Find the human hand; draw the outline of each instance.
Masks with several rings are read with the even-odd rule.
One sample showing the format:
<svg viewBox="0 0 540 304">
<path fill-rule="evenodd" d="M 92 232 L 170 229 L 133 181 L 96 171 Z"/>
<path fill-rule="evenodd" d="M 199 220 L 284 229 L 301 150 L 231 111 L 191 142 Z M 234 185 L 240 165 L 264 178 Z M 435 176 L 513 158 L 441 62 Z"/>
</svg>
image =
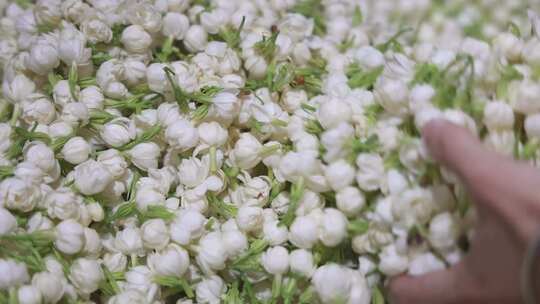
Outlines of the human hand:
<svg viewBox="0 0 540 304">
<path fill-rule="evenodd" d="M 504 157 L 485 149 L 480 141 L 466 130 L 448 122 L 442 121 L 432 121 L 423 130 L 424 139 L 434 159 L 457 175 L 462 181 L 472 197 L 477 207 L 478 221 L 470 250 L 461 262 L 448 269 L 417 277 L 402 276 L 392 280 L 389 285 L 391 303 L 437 304 L 464 303 L 520 303 L 522 299 L 520 287 L 520 272 L 527 245 L 536 237 L 540 227 L 540 169 Z"/>
</svg>

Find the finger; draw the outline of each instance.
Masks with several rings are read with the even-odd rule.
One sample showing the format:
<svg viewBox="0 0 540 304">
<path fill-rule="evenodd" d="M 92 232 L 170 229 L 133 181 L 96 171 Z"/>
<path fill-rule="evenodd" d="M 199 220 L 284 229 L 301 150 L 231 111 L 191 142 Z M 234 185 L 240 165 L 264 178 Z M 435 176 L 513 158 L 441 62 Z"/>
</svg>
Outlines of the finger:
<svg viewBox="0 0 540 304">
<path fill-rule="evenodd" d="M 406 276 L 402 276 L 392 279 L 389 284 L 389 288 L 390 304 L 442 304 L 459 303 L 461 290 L 460 286 L 459 270 L 462 266 L 461 263 L 451 268 L 423 275 L 418 277 Z"/>
<path fill-rule="evenodd" d="M 466 129 L 445 120 L 433 120 L 426 125 L 422 132 L 423 137 L 428 149 L 433 157 L 437 161 L 463 178 L 478 174 L 479 169 L 486 168 L 500 161 L 501 157 L 494 153 L 485 149 L 479 139 L 474 136 Z"/>
</svg>

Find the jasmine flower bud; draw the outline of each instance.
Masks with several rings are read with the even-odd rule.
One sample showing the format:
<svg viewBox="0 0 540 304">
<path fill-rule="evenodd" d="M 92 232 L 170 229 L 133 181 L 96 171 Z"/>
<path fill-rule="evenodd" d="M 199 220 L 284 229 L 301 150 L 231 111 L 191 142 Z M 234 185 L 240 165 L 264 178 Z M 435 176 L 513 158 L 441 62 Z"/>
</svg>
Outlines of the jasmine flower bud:
<svg viewBox="0 0 540 304">
<path fill-rule="evenodd" d="M 324 303 L 347 302 L 352 286 L 349 273 L 345 267 L 335 264 L 327 264 L 318 268 L 313 275 L 312 280 L 316 292 Z"/>
<path fill-rule="evenodd" d="M 326 208 L 322 216 L 319 229 L 319 239 L 324 245 L 328 247 L 332 247 L 336 246 L 342 242 L 347 235 L 347 218 L 339 210 L 331 208 Z"/>
<path fill-rule="evenodd" d="M 100 263 L 97 260 L 84 258 L 79 258 L 74 261 L 70 269 L 70 273 L 69 278 L 71 282 L 74 286 L 81 294 L 85 295 L 89 295 L 98 289 L 101 282 L 104 278 Z"/>
<path fill-rule="evenodd" d="M 507 104 L 503 102 L 490 102 L 485 106 L 484 111 L 484 119 L 483 121 L 487 128 L 491 130 L 512 129 L 514 125 L 514 114 L 512 108 Z"/>
<path fill-rule="evenodd" d="M 386 275 L 393 276 L 397 275 L 406 271 L 409 265 L 409 261 L 407 256 L 401 255 L 397 250 L 395 245 L 391 244 L 383 248 L 379 256 L 380 261 L 378 266 L 381 272 Z"/>
<path fill-rule="evenodd" d="M 169 233 L 168 228 L 164 220 L 160 219 L 152 219 L 145 222 L 141 227 L 141 231 L 143 243 L 146 248 L 154 249 L 159 250 L 164 248 L 169 242 Z"/>
<path fill-rule="evenodd" d="M 163 19 L 163 23 L 162 32 L 164 36 L 168 37 L 172 37 L 175 39 L 180 40 L 184 39 L 185 35 L 189 28 L 189 19 L 185 15 L 175 12 L 168 12 Z"/>
<path fill-rule="evenodd" d="M 203 27 L 199 25 L 191 25 L 187 31 L 184 38 L 184 44 L 189 52 L 193 53 L 204 50 L 206 46 L 208 37 L 207 33 Z"/>
<path fill-rule="evenodd" d="M 86 141 L 81 137 L 74 137 L 69 139 L 66 143 L 62 149 L 61 153 L 63 158 L 68 162 L 76 165 L 85 162 L 88 158 L 91 151 L 91 148 L 87 141 Z"/>
<path fill-rule="evenodd" d="M 224 246 L 228 256 L 231 258 L 237 257 L 248 249 L 248 239 L 244 233 L 236 229 L 225 231 L 222 233 L 223 241 Z"/>
<path fill-rule="evenodd" d="M 152 43 L 152 38 L 149 33 L 146 32 L 142 26 L 138 25 L 130 25 L 122 31 L 121 41 L 124 46 L 128 52 L 137 53 L 145 53 L 150 47 Z"/>
<path fill-rule="evenodd" d="M 17 293 L 17 297 L 20 304 L 37 304 L 42 303 L 42 297 L 41 293 L 38 288 L 37 288 L 32 285 L 25 285 L 20 287 Z"/>
<path fill-rule="evenodd" d="M 191 122 L 183 119 L 180 119 L 175 122 L 169 125 L 168 126 L 165 132 L 165 137 L 167 141 L 172 148 L 178 149 L 182 151 L 187 150 L 196 146 L 199 141 L 199 134 L 197 130 Z"/>
<path fill-rule="evenodd" d="M 39 190 L 36 186 L 17 178 L 12 177 L 3 180 L 0 184 L 0 206 L 6 207 L 7 209 L 18 210 L 25 212 L 31 212 L 41 198 L 41 194 Z"/>
<path fill-rule="evenodd" d="M 245 232 L 255 232 L 259 231 L 262 227 L 263 223 L 263 209 L 259 207 L 255 207 L 249 206 L 244 205 L 238 209 L 238 214 L 236 218 L 236 221 L 240 229 Z"/>
<path fill-rule="evenodd" d="M 121 252 L 126 255 L 133 255 L 140 254 L 143 250 L 143 241 L 141 237 L 141 233 L 139 229 L 135 228 L 128 227 L 121 231 L 117 232 L 114 242 L 114 247 Z"/>
<path fill-rule="evenodd" d="M 195 210 L 184 210 L 176 217 L 170 225 L 171 240 L 181 245 L 188 245 L 193 240 L 201 237 L 204 231 L 204 227 L 206 219 L 202 214 Z"/>
<path fill-rule="evenodd" d="M 262 254 L 261 259 L 261 263 L 265 270 L 269 273 L 275 275 L 279 275 L 283 274 L 287 272 L 289 267 L 289 256 L 288 252 L 286 248 L 280 246 L 276 246 L 268 249 L 267 251 Z"/>
<path fill-rule="evenodd" d="M 258 140 L 253 136 L 249 133 L 242 133 L 239 138 L 235 145 L 231 155 L 234 159 L 237 165 L 242 169 L 250 169 L 256 166 L 261 160 L 260 153 L 262 146 Z"/>
<path fill-rule="evenodd" d="M 7 210 L 1 207 L 0 208 L 0 236 L 4 235 L 9 234 L 17 228 L 17 222 L 15 217 Z"/>
<path fill-rule="evenodd" d="M 56 46 L 52 45 L 44 40 L 38 40 L 38 42 L 31 47 L 29 56 L 26 59 L 26 64 L 28 68 L 37 74 L 41 75 L 45 75 L 55 68 L 59 65 L 60 61 L 58 57 L 58 52 Z"/>
<path fill-rule="evenodd" d="M 384 65 L 385 63 L 384 55 L 380 51 L 373 47 L 369 46 L 365 46 L 360 48 L 355 52 L 354 56 L 357 61 L 362 68 L 368 70 L 372 70 Z"/>
<path fill-rule="evenodd" d="M 361 211 L 365 204 L 365 198 L 361 191 L 355 187 L 349 186 L 340 190 L 336 194 L 336 205 L 338 209 L 344 213 L 349 216 L 355 216 Z"/>
<path fill-rule="evenodd" d="M 289 259 L 290 266 L 290 270 L 294 273 L 299 274 L 307 278 L 311 278 L 311 277 L 315 271 L 316 267 L 314 261 L 312 252 L 304 249 L 297 249 L 290 252 Z"/>
<path fill-rule="evenodd" d="M 351 110 L 350 106 L 346 103 L 341 101 L 336 98 L 333 98 L 323 103 L 319 107 L 317 114 L 317 118 L 321 125 L 326 129 L 330 129 L 344 122 L 348 122 L 351 118 Z"/>
<path fill-rule="evenodd" d="M 350 185 L 353 181 L 355 177 L 355 171 L 353 167 L 348 163 L 344 160 L 339 160 L 327 166 L 324 172 L 326 179 L 331 187 L 334 191 L 338 191 Z"/>
<path fill-rule="evenodd" d="M 158 158 L 161 154 L 160 147 L 156 143 L 152 142 L 146 143 L 141 143 L 137 145 L 127 152 L 132 163 L 134 165 L 138 168 L 144 171 L 148 171 L 149 169 L 153 169 L 157 168 L 158 164 Z"/>
<path fill-rule="evenodd" d="M 9 101 L 14 104 L 21 102 L 33 93 L 36 89 L 36 84 L 31 80 L 22 74 L 18 74 L 9 82 L 8 79 L 4 79 L 2 84 L 2 88 L 3 96 Z"/>
<path fill-rule="evenodd" d="M 410 262 L 408 274 L 414 276 L 418 276 L 423 275 L 427 273 L 445 269 L 445 266 L 443 262 L 439 260 L 436 256 L 431 253 L 422 253 L 424 254 L 419 254 L 413 258 Z"/>
<path fill-rule="evenodd" d="M 105 253 L 103 256 L 103 263 L 108 270 L 112 272 L 123 272 L 125 269 L 127 265 L 127 257 L 123 254 L 118 252 L 116 253 Z"/>
<path fill-rule="evenodd" d="M 527 135 L 531 138 L 536 138 L 540 139 L 540 114 L 538 114 L 528 115 L 525 121 L 525 128 Z"/>
<path fill-rule="evenodd" d="M 127 162 L 123 157 L 117 150 L 113 149 L 108 150 L 104 151 L 97 156 L 97 161 L 103 164 L 107 169 L 111 175 L 113 179 L 117 179 L 124 175 L 128 166 Z"/>
<path fill-rule="evenodd" d="M 458 227 L 456 219 L 448 212 L 444 212 L 433 217 L 430 223 L 429 228 L 429 240 L 434 247 L 440 250 L 447 250 L 452 248 L 456 243 L 458 235 Z"/>
<path fill-rule="evenodd" d="M 292 244 L 300 248 L 306 249 L 310 249 L 317 242 L 318 238 L 318 224 L 314 218 L 307 216 L 299 216 L 295 218 L 295 219 L 290 228 L 289 235 L 289 239 Z"/>
<path fill-rule="evenodd" d="M 182 277 L 187 270 L 190 263 L 189 255 L 186 250 L 177 245 L 171 244 L 162 250 L 152 254 L 148 255 L 148 265 L 155 275 L 162 276 L 167 276 Z"/>
<path fill-rule="evenodd" d="M 221 302 L 222 296 L 226 292 L 226 287 L 223 281 L 218 275 L 213 275 L 203 279 L 202 281 L 197 284 L 196 289 L 196 298 L 198 303 L 205 303 L 216 304 Z"/>
<path fill-rule="evenodd" d="M 274 246 L 282 244 L 286 242 L 288 238 L 288 229 L 284 226 L 280 226 L 278 220 L 265 220 L 263 226 L 263 230 L 264 238 L 269 244 Z"/>
<path fill-rule="evenodd" d="M 65 290 L 63 279 L 60 275 L 45 271 L 34 274 L 32 281 L 32 285 L 38 289 L 41 292 L 44 302 L 49 303 L 55 303 L 59 301 L 63 297 Z"/>
<path fill-rule="evenodd" d="M 227 248 L 226 248 L 222 238 L 222 234 L 219 232 L 210 232 L 201 238 L 198 245 L 198 249 L 197 262 L 202 269 L 206 273 L 213 273 L 213 271 L 223 270 L 225 267 L 225 263 L 227 259 Z"/>
<path fill-rule="evenodd" d="M 112 180 L 112 176 L 103 164 L 99 162 L 92 160 L 88 160 L 75 167 L 73 177 L 77 188 L 82 194 L 89 195 L 93 195 L 102 192 L 109 184 Z"/>
<path fill-rule="evenodd" d="M 207 146 L 214 147 L 218 147 L 224 145 L 226 142 L 228 137 L 228 133 L 219 123 L 215 122 L 211 122 L 207 123 L 201 123 L 198 127 L 198 132 L 201 142 Z"/>
<path fill-rule="evenodd" d="M 26 264 L 22 263 L 9 259 L 0 259 L 0 271 L 3 275 L 0 277 L 0 290 L 7 290 L 10 288 L 19 286 L 23 284 L 29 280 L 29 277 L 27 269 Z"/>
<path fill-rule="evenodd" d="M 85 243 L 84 230 L 83 226 L 76 221 L 72 219 L 68 219 L 61 222 L 56 226 L 56 234 L 55 247 L 60 251 L 66 254 L 75 254 L 79 252 L 83 249 Z"/>
<path fill-rule="evenodd" d="M 373 191 L 379 189 L 384 175 L 384 164 L 382 158 L 377 154 L 361 153 L 363 154 L 359 154 L 356 160 L 356 164 L 359 169 L 356 175 L 356 181 L 360 189 L 367 191 Z"/>
</svg>

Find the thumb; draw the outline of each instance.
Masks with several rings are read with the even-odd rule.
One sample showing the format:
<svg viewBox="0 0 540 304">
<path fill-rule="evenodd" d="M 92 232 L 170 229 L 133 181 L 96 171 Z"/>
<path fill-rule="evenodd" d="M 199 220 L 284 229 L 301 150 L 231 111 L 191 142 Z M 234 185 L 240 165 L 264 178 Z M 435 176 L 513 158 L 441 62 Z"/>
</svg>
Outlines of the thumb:
<svg viewBox="0 0 540 304">
<path fill-rule="evenodd" d="M 459 273 L 463 263 L 459 263 L 451 268 L 431 273 L 416 277 L 408 276 L 404 275 L 391 280 L 388 287 L 390 304 L 442 304 L 459 303 L 462 288 L 458 288 L 460 284 Z"/>
</svg>

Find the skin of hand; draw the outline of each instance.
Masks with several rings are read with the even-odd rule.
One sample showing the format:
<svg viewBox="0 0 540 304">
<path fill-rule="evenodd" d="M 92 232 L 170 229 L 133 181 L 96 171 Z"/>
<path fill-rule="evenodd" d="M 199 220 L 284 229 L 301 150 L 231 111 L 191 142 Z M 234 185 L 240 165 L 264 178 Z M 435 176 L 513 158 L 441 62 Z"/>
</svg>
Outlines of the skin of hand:
<svg viewBox="0 0 540 304">
<path fill-rule="evenodd" d="M 446 121 L 436 120 L 427 124 L 422 133 L 425 142 L 433 158 L 443 166 L 456 174 L 465 186 L 475 203 L 477 209 L 478 219 L 470 250 L 462 260 L 451 268 L 417 277 L 403 276 L 395 278 L 389 282 L 390 303 L 435 304 L 466 303 L 521 303 L 520 274 L 523 260 L 527 246 L 537 235 L 540 230 L 540 169 L 527 164 L 518 162 L 485 149 L 479 139 L 474 136 L 465 129 Z"/>
</svg>

